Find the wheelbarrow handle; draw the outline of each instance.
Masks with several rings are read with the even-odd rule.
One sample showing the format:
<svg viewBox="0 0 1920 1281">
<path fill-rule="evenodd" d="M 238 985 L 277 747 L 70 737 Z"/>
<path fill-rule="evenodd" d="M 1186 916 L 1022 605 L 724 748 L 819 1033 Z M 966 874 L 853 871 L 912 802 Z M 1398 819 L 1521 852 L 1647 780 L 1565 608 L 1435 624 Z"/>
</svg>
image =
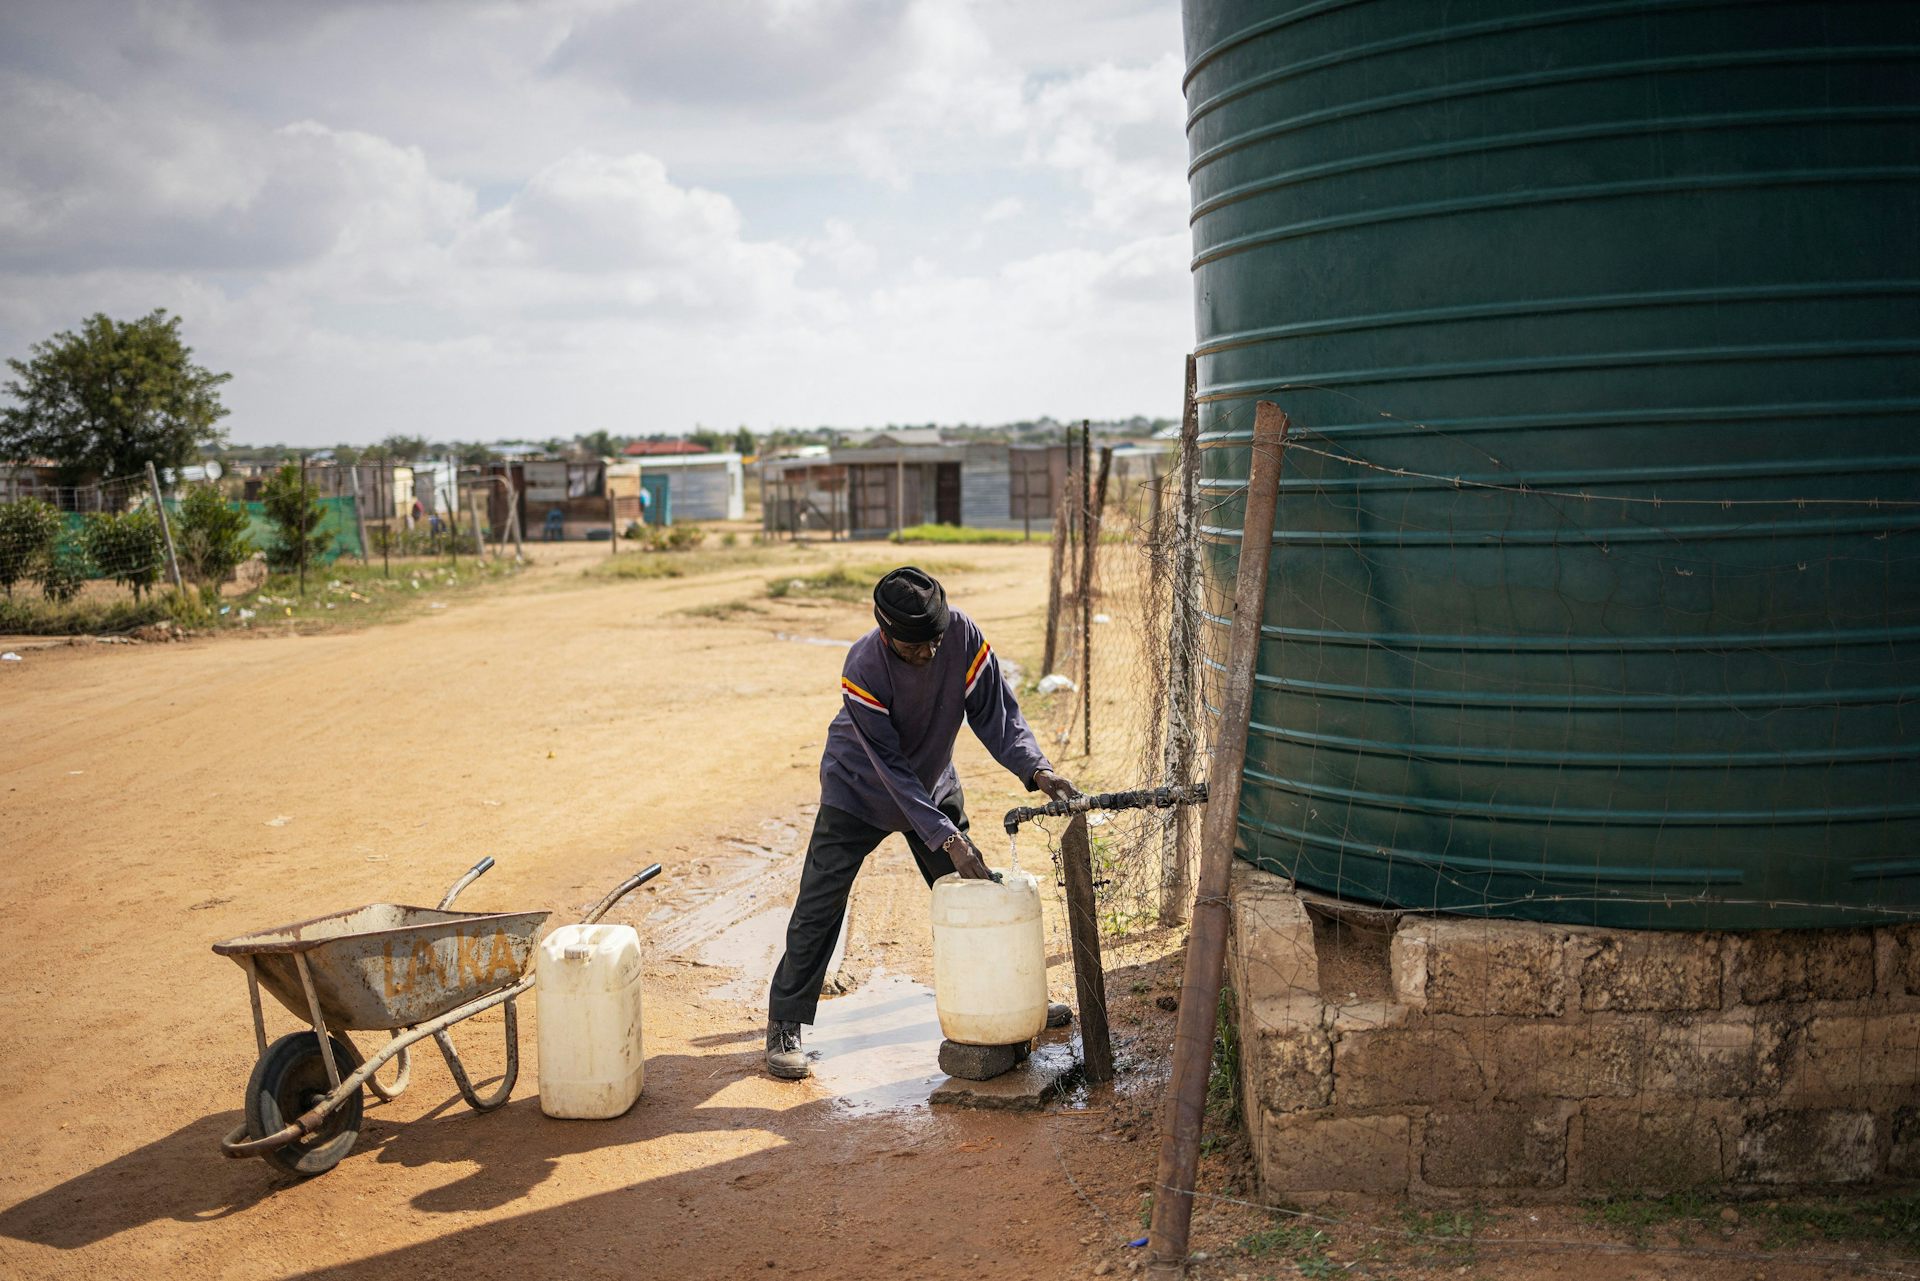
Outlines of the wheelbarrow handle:
<svg viewBox="0 0 1920 1281">
<path fill-rule="evenodd" d="M 438 909 L 443 911 L 450 909 L 458 895 L 476 879 L 491 869 L 495 864 L 494 857 L 488 856 L 483 858 L 464 874 L 452 885 L 438 905 Z"/>
<path fill-rule="evenodd" d="M 600 900 L 585 916 L 582 923 L 595 924 L 624 896 L 658 876 L 662 870 L 662 864 L 656 863 L 638 872 L 621 883 Z"/>
</svg>

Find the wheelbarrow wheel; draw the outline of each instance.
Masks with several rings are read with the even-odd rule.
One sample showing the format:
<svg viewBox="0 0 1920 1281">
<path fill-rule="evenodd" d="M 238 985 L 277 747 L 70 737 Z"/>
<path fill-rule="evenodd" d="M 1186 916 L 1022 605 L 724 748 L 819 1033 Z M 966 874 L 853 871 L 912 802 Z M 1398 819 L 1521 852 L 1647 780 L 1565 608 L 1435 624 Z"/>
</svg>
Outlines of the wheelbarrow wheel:
<svg viewBox="0 0 1920 1281">
<path fill-rule="evenodd" d="M 271 1135 L 306 1112 L 332 1090 L 318 1036 L 310 1030 L 279 1037 L 256 1064 L 247 1087 L 246 1109 L 250 1137 L 259 1138 Z M 352 1150 L 362 1124 L 363 1098 L 358 1090 L 328 1114 L 317 1132 L 263 1154 L 268 1161 L 293 1175 L 308 1177 L 328 1171 Z M 335 1063 L 344 1076 L 362 1062 L 354 1048 L 340 1037 L 330 1037 Z"/>
</svg>

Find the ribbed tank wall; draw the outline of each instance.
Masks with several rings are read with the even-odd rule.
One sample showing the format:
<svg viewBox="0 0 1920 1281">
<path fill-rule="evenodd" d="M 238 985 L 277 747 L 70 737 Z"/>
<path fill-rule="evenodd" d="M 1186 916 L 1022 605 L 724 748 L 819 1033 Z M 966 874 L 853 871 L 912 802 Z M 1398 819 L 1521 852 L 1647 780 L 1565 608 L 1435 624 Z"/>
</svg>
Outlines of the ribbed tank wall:
<svg viewBox="0 0 1920 1281">
<path fill-rule="evenodd" d="M 1375 902 L 1549 920 L 1667 928 L 1857 923 L 1920 899 L 1920 21 L 1915 3 L 1540 3 L 1535 0 L 1187 0 L 1186 22 L 1195 288 L 1209 560 L 1217 588 L 1230 586 L 1254 401 L 1270 398 L 1291 416 L 1240 818 L 1243 855 L 1314 888 Z"/>
</svg>

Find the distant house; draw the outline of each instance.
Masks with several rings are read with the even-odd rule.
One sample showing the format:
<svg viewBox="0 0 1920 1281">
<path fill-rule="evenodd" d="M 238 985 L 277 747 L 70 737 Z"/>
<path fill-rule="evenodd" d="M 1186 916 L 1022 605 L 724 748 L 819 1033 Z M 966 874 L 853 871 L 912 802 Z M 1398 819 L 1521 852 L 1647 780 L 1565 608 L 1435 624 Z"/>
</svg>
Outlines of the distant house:
<svg viewBox="0 0 1920 1281">
<path fill-rule="evenodd" d="M 1065 446 L 1013 446 L 1003 443 L 891 444 L 870 438 L 867 444 L 834 448 L 823 455 L 762 460 L 763 527 L 770 532 L 820 531 L 874 538 L 904 527 L 927 523 L 998 529 L 1048 528 L 1066 476 Z"/>
<path fill-rule="evenodd" d="M 693 452 L 647 456 L 629 463 L 610 465 L 610 473 L 631 469 L 650 496 L 645 520 L 650 524 L 714 520 L 739 520 L 745 515 L 743 456 L 735 452 L 705 452 L 697 449 Z"/>
<path fill-rule="evenodd" d="M 520 519 L 528 538 L 557 537 L 570 540 L 604 536 L 609 529 L 623 531 L 632 523 L 663 524 L 691 521 L 739 519 L 744 515 L 744 486 L 741 454 L 708 452 L 692 451 L 619 460 L 538 460 L 490 465 L 488 472 L 510 481 L 521 502 Z M 497 484 L 488 499 L 488 517 L 495 527 L 503 527 L 508 515 L 506 488 Z"/>
<path fill-rule="evenodd" d="M 29 497 L 35 497 L 58 504 L 58 467 L 49 460 L 31 459 L 23 462 L 0 462 L 0 501 L 13 501 Z"/>
<path fill-rule="evenodd" d="M 841 438 L 842 448 L 900 448 L 938 446 L 945 443 L 945 437 L 938 428 L 928 427 L 924 428 L 894 428 L 862 433 L 845 433 Z"/>
<path fill-rule="evenodd" d="M 703 447 L 690 441 L 673 439 L 645 439 L 631 442 L 623 448 L 622 454 L 627 457 L 649 457 L 705 454 L 710 452 Z"/>
<path fill-rule="evenodd" d="M 811 531 L 875 538 L 905 527 L 933 523 L 978 528 L 1048 530 L 1067 482 L 1068 450 L 1064 444 L 1025 445 L 991 442 L 906 443 L 897 439 L 911 431 L 910 440 L 939 433 L 925 428 L 876 433 L 855 444 L 798 456 L 762 459 L 757 466 L 761 479 L 764 529 L 769 533 Z M 1109 472 L 1108 503 L 1145 515 L 1158 481 L 1174 463 L 1169 452 L 1159 443 L 1114 446 Z"/>
</svg>

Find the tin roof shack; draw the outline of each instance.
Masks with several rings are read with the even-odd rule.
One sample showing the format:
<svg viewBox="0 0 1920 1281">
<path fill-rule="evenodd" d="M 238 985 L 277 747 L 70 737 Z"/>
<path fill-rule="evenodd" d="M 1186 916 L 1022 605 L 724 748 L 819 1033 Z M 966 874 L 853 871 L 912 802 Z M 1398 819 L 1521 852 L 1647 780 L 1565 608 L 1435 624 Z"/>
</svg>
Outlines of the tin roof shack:
<svg viewBox="0 0 1920 1281">
<path fill-rule="evenodd" d="M 52 462 L 37 459 L 21 462 L 0 462 L 0 501 L 14 501 L 31 497 L 58 504 L 59 468 Z"/>
<path fill-rule="evenodd" d="M 529 461 L 515 466 L 522 505 L 522 525 L 528 539 L 588 539 L 622 531 L 642 517 L 638 478 L 632 464 L 610 464 L 604 460 L 584 461 Z"/>
<path fill-rule="evenodd" d="M 824 458 L 769 459 L 762 462 L 763 525 L 770 533 L 815 529 L 845 530 L 855 537 L 878 537 L 906 527 L 930 523 L 997 529 L 1049 528 L 1053 507 L 1065 483 L 1066 451 L 1063 446 L 1015 446 L 1000 442 L 949 443 L 917 445 L 876 444 L 831 450 Z"/>
<path fill-rule="evenodd" d="M 762 527 L 768 533 L 822 532 L 835 539 L 846 533 L 847 467 L 831 461 L 825 449 L 811 449 L 798 456 L 761 459 L 754 465 L 760 480 Z"/>
<path fill-rule="evenodd" d="M 745 516 L 743 455 L 732 452 L 698 452 L 690 454 L 664 454 L 647 456 L 628 463 L 613 464 L 611 470 L 620 473 L 631 471 L 651 496 L 645 519 L 651 524 L 669 524 L 680 521 L 737 520 Z"/>
</svg>

